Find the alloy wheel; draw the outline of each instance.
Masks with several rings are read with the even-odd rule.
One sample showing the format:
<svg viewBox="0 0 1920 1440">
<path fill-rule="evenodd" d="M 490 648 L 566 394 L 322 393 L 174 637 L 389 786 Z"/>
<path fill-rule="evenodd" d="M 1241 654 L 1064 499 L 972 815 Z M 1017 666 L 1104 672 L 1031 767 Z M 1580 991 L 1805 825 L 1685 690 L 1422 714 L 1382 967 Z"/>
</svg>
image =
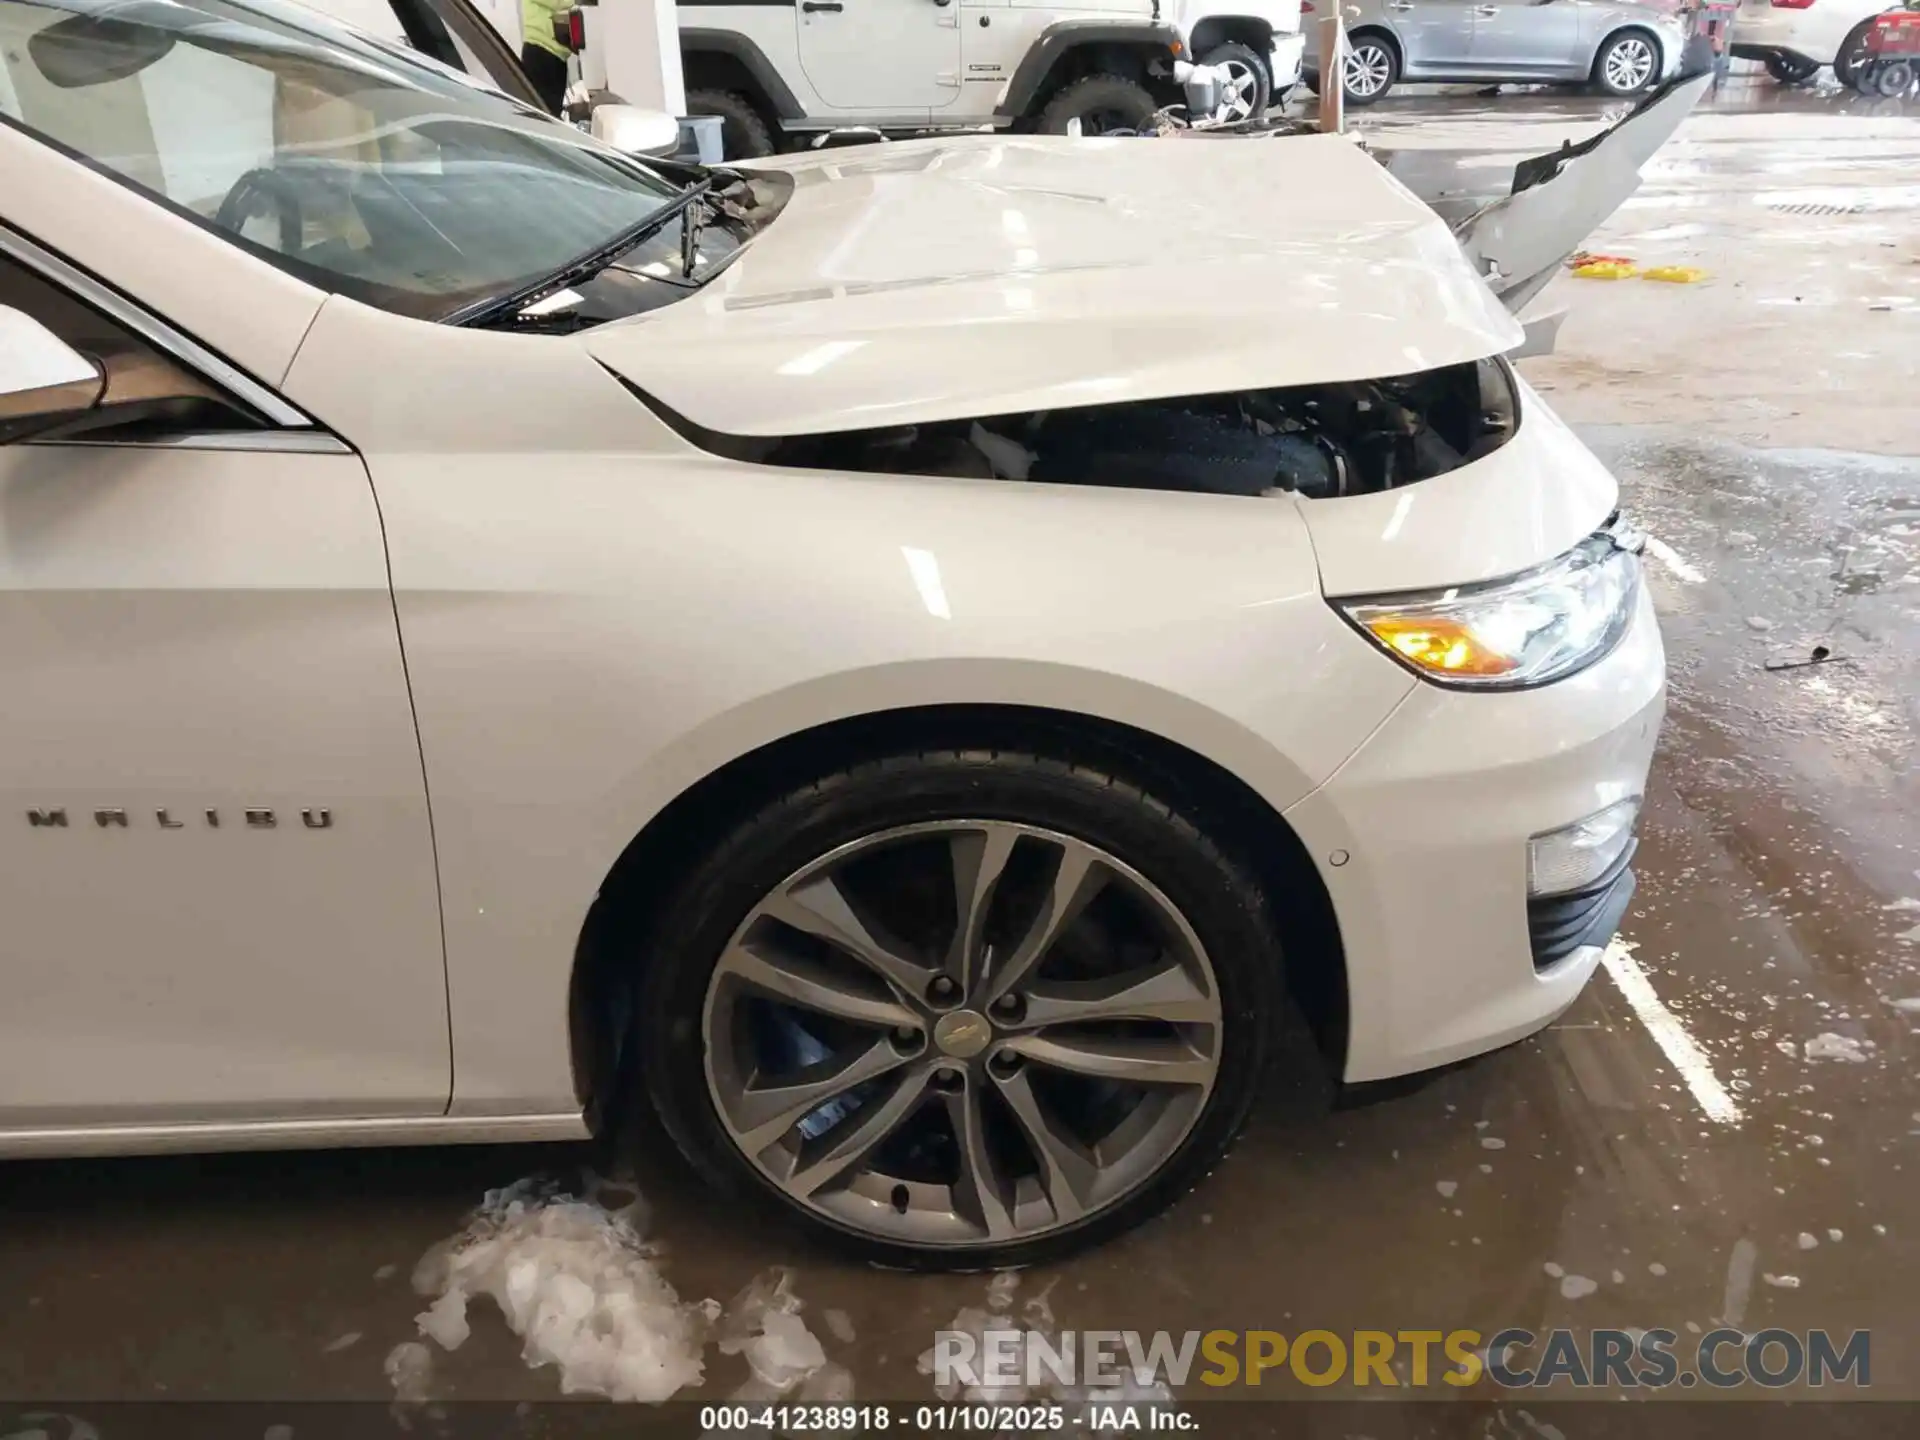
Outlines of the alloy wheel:
<svg viewBox="0 0 1920 1440">
<path fill-rule="evenodd" d="M 1392 57 L 1383 44 L 1376 41 L 1364 40 L 1355 45 L 1347 59 L 1344 74 L 1345 87 L 1351 96 L 1364 99 L 1372 98 L 1383 92 L 1391 81 L 1393 62 Z"/>
<path fill-rule="evenodd" d="M 1177 1153 L 1205 1106 L 1219 1069 L 1223 1016 L 1212 966 L 1190 924 L 1155 885 L 1100 847 L 1055 831 L 1011 822 L 965 819 L 892 829 L 846 844 L 802 869 L 755 905 L 725 948 L 708 983 L 702 1020 L 708 1093 L 724 1132 L 758 1172 L 792 1202 L 867 1236 L 922 1246 L 996 1245 L 1030 1239 L 1101 1213 L 1145 1185 Z"/>
<path fill-rule="evenodd" d="M 1652 77 L 1655 61 L 1652 45 L 1640 36 L 1629 35 L 1618 42 L 1610 49 L 1604 62 L 1603 73 L 1609 87 L 1619 93 L 1634 93 L 1644 87 Z"/>
<path fill-rule="evenodd" d="M 1215 113 L 1225 122 L 1232 123 L 1247 120 L 1252 116 L 1259 91 L 1259 78 L 1248 64 L 1239 60 L 1226 60 L 1221 66 L 1229 80 L 1221 98 L 1221 108 Z"/>
</svg>

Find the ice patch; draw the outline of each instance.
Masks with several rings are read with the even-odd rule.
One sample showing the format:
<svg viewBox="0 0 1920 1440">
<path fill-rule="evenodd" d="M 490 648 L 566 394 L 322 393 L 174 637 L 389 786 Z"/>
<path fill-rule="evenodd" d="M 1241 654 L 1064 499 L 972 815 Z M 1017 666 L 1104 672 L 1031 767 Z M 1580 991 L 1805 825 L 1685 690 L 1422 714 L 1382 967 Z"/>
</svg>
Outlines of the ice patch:
<svg viewBox="0 0 1920 1440">
<path fill-rule="evenodd" d="M 1017 1272 L 1005 1271 L 994 1275 L 987 1285 L 987 1296 L 989 1308 L 996 1311 L 1003 1311 L 1011 1308 L 1013 1296 L 1018 1286 L 1020 1277 Z"/>
<path fill-rule="evenodd" d="M 421 1333 L 449 1352 L 456 1350 L 469 1338 L 470 1326 L 466 1313 L 467 1295 L 463 1290 L 453 1289 L 448 1291 L 417 1317 L 417 1324 Z"/>
<path fill-rule="evenodd" d="M 451 1351 L 469 1335 L 466 1304 L 481 1295 L 493 1299 L 510 1329 L 523 1340 L 523 1356 L 530 1366 L 556 1366 L 562 1393 L 596 1395 L 619 1401 L 660 1402 L 703 1379 L 701 1349 L 707 1318 L 699 1306 L 684 1305 L 656 1267 L 656 1251 L 643 1240 L 632 1217 L 638 1204 L 616 1212 L 531 1179 L 488 1193 L 464 1233 L 424 1256 L 413 1276 L 414 1289 L 434 1301 L 417 1319 L 422 1333 Z"/>
<path fill-rule="evenodd" d="M 1800 1232 L 1797 1238 L 1798 1247 L 1802 1250 L 1811 1250 L 1819 1244 L 1817 1237 L 1808 1232 Z"/>
<path fill-rule="evenodd" d="M 323 1347 L 323 1353 L 330 1354 L 342 1352 L 355 1344 L 363 1338 L 363 1332 L 353 1331 L 344 1334 L 336 1338 Z"/>
<path fill-rule="evenodd" d="M 1557 1279 L 1563 1277 L 1566 1273 L 1563 1267 L 1555 1262 L 1549 1261 L 1544 1264 L 1543 1269 L 1548 1276 Z"/>
<path fill-rule="evenodd" d="M 1449 1180 L 1436 1181 L 1436 1189 L 1442 1197 L 1451 1198 L 1457 1191 L 1459 1183 Z"/>
<path fill-rule="evenodd" d="M 1494 1137 L 1482 1137 L 1480 1143 L 1481 1147 L 1491 1150 L 1499 1150 L 1505 1148 L 1506 1142 L 1502 1139 Z"/>
<path fill-rule="evenodd" d="M 431 1352 L 419 1341 L 408 1341 L 395 1346 L 385 1359 L 384 1369 L 397 1401 L 408 1404 L 423 1404 L 430 1396 L 433 1366 Z"/>
<path fill-rule="evenodd" d="M 1920 1014 L 1920 996 L 1895 999 L 1890 1002 L 1894 1008 L 1903 1012 Z"/>
<path fill-rule="evenodd" d="M 1649 1273 L 1657 1277 L 1664 1276 L 1667 1274 L 1667 1268 L 1661 1262 L 1652 1262 L 1647 1266 Z"/>
<path fill-rule="evenodd" d="M 822 1316 L 828 1330 L 840 1343 L 851 1344 L 856 1340 L 856 1332 L 852 1317 L 843 1309 L 827 1309 L 822 1312 Z"/>
<path fill-rule="evenodd" d="M 1829 1228 L 1826 1233 L 1829 1241 L 1835 1243 L 1839 1242 L 1844 1238 L 1843 1231 L 1837 1228 Z"/>
<path fill-rule="evenodd" d="M 1599 1287 L 1595 1280 L 1578 1274 L 1567 1274 L 1560 1280 L 1560 1292 L 1564 1298 L 1571 1300 L 1582 1298 L 1596 1292 Z"/>
<path fill-rule="evenodd" d="M 724 1353 L 744 1356 L 751 1375 L 730 1397 L 737 1400 L 772 1400 L 798 1388 L 802 1398 L 819 1401 L 852 1398 L 851 1376 L 841 1367 L 829 1365 L 823 1346 L 799 1314 L 803 1306 L 792 1290 L 793 1272 L 785 1267 L 773 1267 L 753 1279 L 727 1306 L 718 1326 L 718 1348 Z"/>
<path fill-rule="evenodd" d="M 1873 1042 L 1865 1041 L 1831 1032 L 1824 1032 L 1803 1045 L 1806 1060 L 1832 1060 L 1850 1063 L 1866 1063 L 1869 1058 L 1867 1051 L 1873 1048 Z"/>
<path fill-rule="evenodd" d="M 292 1425 L 279 1423 L 267 1426 L 263 1432 L 262 1440 L 293 1440 L 294 1432 Z"/>
<path fill-rule="evenodd" d="M 1762 1276 L 1763 1281 L 1768 1285 L 1778 1288 L 1797 1289 L 1801 1283 L 1799 1277 L 1792 1275 L 1776 1275 L 1768 1273 Z"/>
</svg>

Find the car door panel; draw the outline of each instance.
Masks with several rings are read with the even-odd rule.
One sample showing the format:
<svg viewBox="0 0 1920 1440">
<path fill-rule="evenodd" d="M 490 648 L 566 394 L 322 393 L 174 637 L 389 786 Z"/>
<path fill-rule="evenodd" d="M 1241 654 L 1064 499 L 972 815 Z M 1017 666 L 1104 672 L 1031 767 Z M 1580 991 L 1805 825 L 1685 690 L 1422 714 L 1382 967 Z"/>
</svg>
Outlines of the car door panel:
<svg viewBox="0 0 1920 1440">
<path fill-rule="evenodd" d="M 1424 72 L 1442 74 L 1457 73 L 1466 68 L 1471 52 L 1474 20 L 1473 5 L 1467 0 L 1385 0 L 1382 10 L 1402 44 L 1404 73 L 1416 76 Z"/>
<path fill-rule="evenodd" d="M 801 63 L 811 87 L 838 113 L 898 116 L 941 110 L 960 98 L 960 5 L 951 0 L 799 0 L 795 10 Z"/>
<path fill-rule="evenodd" d="M 451 1085 L 445 985 L 429 814 L 376 507 L 363 461 L 324 433 L 263 428 L 203 435 L 148 429 L 137 439 L 0 445 L 0 452 L 0 809 L 0 1128 L 443 1113 Z M 0 296 L 92 354 L 121 341 L 119 324 L 25 263 L 33 248 L 0 232 Z"/>
<path fill-rule="evenodd" d="M 1579 0 L 1490 0 L 1476 7 L 1471 58 L 1476 72 L 1517 77 L 1560 78 L 1583 71 L 1583 26 L 1589 6 Z"/>
</svg>

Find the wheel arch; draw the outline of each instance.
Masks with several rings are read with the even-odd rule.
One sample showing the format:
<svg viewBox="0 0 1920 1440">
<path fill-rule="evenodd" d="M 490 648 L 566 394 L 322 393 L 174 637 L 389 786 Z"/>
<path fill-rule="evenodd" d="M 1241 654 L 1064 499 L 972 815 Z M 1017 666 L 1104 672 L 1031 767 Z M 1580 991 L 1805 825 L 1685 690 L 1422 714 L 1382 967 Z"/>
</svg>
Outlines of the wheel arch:
<svg viewBox="0 0 1920 1440">
<path fill-rule="evenodd" d="M 1018 64 L 994 113 L 1006 121 L 1031 117 L 1062 87 L 1091 74 L 1106 72 L 1145 82 L 1156 58 L 1170 62 L 1185 49 L 1177 29 L 1171 24 L 1104 20 L 1068 20 L 1050 25 L 1039 35 Z"/>
<path fill-rule="evenodd" d="M 781 120 L 804 119 L 805 111 L 772 62 L 753 40 L 736 32 L 716 29 L 688 28 L 679 32 L 685 88 L 734 91 L 747 95 L 771 126 Z"/>
<path fill-rule="evenodd" d="M 1398 34 L 1385 24 L 1366 24 L 1354 28 L 1347 37 L 1350 43 L 1366 37 L 1373 37 L 1382 40 L 1393 53 L 1398 71 L 1404 74 L 1406 58 L 1405 48 Z"/>
<path fill-rule="evenodd" d="M 1268 21 L 1250 16 L 1208 16 L 1193 25 L 1189 41 L 1192 59 L 1198 61 L 1216 46 L 1229 42 L 1238 42 L 1251 47 L 1271 71 L 1271 53 L 1273 46 L 1273 27 Z"/>
<path fill-rule="evenodd" d="M 1196 817 L 1223 848 L 1247 865 L 1269 898 L 1288 960 L 1287 979 L 1335 1076 L 1344 1066 L 1347 1035 L 1347 963 L 1331 898 L 1310 853 L 1277 807 L 1219 761 L 1183 744 L 1120 721 L 1071 710 L 1021 704 L 926 704 L 851 715 L 788 734 L 739 754 L 686 786 L 644 824 L 608 868 L 579 932 L 568 990 L 568 1028 L 575 1093 L 595 1134 L 617 1131 L 631 1118 L 621 1108 L 634 1055 L 628 1049 L 632 1000 L 640 968 L 629 957 L 646 951 L 648 931 L 693 865 L 739 821 L 808 775 L 828 774 L 872 755 L 911 749 L 1072 749 L 1090 762 L 1123 770 Z"/>
</svg>

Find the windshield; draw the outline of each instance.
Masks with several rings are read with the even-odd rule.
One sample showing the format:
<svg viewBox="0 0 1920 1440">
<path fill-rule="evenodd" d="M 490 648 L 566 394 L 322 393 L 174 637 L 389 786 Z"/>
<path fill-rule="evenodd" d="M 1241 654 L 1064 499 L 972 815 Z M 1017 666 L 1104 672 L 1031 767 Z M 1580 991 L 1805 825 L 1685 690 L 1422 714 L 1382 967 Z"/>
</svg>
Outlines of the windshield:
<svg viewBox="0 0 1920 1440">
<path fill-rule="evenodd" d="M 276 0 L 0 0 L 0 116 L 144 192 L 316 286 L 411 316 L 440 320 L 520 289 L 646 220 L 683 193 L 673 182 L 480 82 Z"/>
</svg>

